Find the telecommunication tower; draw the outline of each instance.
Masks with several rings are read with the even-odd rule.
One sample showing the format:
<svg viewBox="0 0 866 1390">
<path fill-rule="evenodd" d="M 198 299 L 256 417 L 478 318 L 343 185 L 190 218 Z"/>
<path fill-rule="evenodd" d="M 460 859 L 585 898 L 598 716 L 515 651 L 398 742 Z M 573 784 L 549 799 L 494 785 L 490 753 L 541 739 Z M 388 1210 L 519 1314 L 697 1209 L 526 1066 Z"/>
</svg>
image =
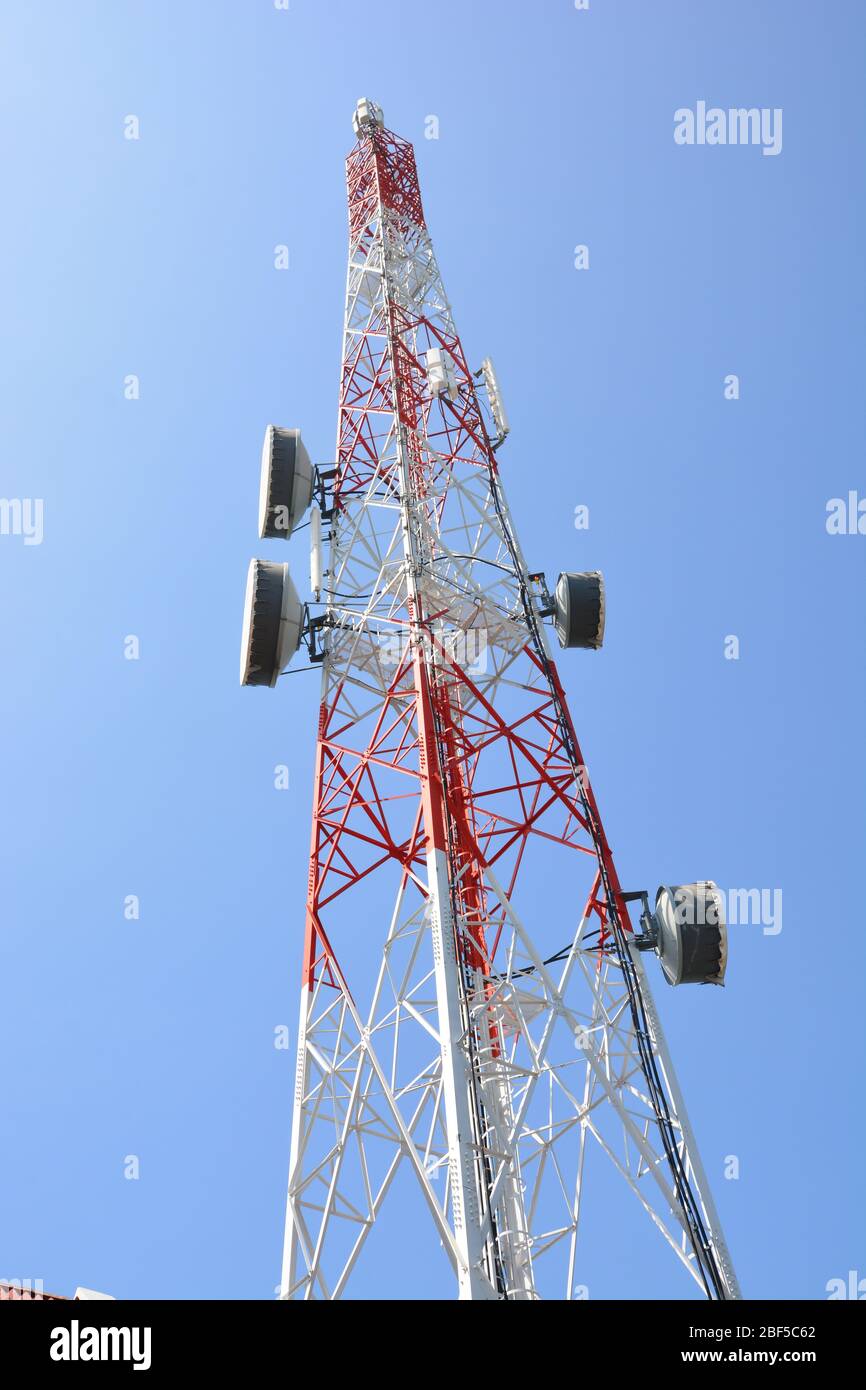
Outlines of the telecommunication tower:
<svg viewBox="0 0 866 1390">
<path fill-rule="evenodd" d="M 605 596 L 599 572 L 561 574 L 553 587 L 526 566 L 506 500 L 496 453 L 510 429 L 493 363 L 469 370 L 424 220 L 413 146 L 385 128 L 380 107 L 365 98 L 354 113 L 356 143 L 347 160 L 349 251 L 336 462 L 315 468 L 297 430 L 268 427 L 263 453 L 260 536 L 287 539 L 310 510 L 312 603 L 302 603 L 285 564 L 253 560 L 248 579 L 241 654 L 241 683 L 270 686 L 303 649 L 322 672 L 281 1298 L 333 1298 L 364 1291 L 363 1260 L 391 1202 L 406 1223 L 404 1174 L 418 1186 L 420 1225 L 400 1228 L 408 1296 L 417 1259 L 448 1259 L 462 1299 L 572 1298 L 586 1279 L 578 1236 L 598 1163 L 609 1165 L 625 1201 L 643 1209 L 670 1255 L 711 1299 L 739 1298 L 736 1279 L 648 983 L 643 954 L 656 955 L 668 983 L 723 983 L 728 945 L 721 895 L 711 881 L 659 888 L 656 899 L 622 890 L 548 640 L 554 630 L 562 648 L 598 648 L 605 632 Z"/>
</svg>

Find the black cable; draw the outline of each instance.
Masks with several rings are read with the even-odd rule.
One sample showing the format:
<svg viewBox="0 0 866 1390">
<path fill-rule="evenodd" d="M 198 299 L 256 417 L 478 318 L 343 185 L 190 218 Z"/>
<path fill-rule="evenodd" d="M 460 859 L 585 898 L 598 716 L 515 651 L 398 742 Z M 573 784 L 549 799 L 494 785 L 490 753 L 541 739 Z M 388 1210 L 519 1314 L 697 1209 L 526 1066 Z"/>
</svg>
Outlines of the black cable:
<svg viewBox="0 0 866 1390">
<path fill-rule="evenodd" d="M 530 965 L 513 971 L 506 975 L 491 975 L 490 979 L 494 983 L 509 979 L 513 979 L 533 973 L 539 968 L 535 965 Z M 568 958 L 573 946 L 569 944 L 556 953 L 541 962 L 542 966 L 558 963 Z M 594 951 L 598 948 L 588 948 Z"/>
<path fill-rule="evenodd" d="M 437 563 L 441 560 L 462 559 L 466 559 L 474 562 L 487 564 L 502 570 L 509 575 L 513 575 L 513 571 L 500 563 L 481 556 L 465 553 L 449 552 L 434 557 L 432 562 Z"/>
<path fill-rule="evenodd" d="M 645 1003 L 618 911 L 602 853 L 602 835 L 579 775 L 580 763 L 538 626 L 537 617 L 501 501 L 496 473 L 488 459 L 489 484 L 494 505 L 513 564 L 527 625 L 546 676 L 562 739 L 574 771 L 580 800 L 595 844 L 600 876 L 604 886 L 609 920 L 627 991 L 639 1056 L 666 1156 L 707 1297 L 723 1300 L 728 1296 L 723 1273 L 719 1266 L 717 1254 L 710 1241 L 676 1141 L 676 1133 L 650 1038 L 650 1030 Z"/>
<path fill-rule="evenodd" d="M 360 595 L 349 594 L 339 591 L 334 591 L 322 590 L 327 596 L 328 600 L 332 599 L 351 600 L 359 602 L 368 602 L 373 596 L 372 594 Z M 320 606 L 327 606 L 327 603 L 320 601 Z"/>
</svg>

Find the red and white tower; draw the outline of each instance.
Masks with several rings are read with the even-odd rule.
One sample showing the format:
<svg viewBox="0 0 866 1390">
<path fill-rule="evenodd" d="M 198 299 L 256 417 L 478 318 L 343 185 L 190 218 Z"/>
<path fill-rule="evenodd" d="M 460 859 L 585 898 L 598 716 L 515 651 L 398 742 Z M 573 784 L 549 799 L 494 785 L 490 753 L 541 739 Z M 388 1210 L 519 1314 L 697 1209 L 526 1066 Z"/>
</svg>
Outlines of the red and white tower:
<svg viewBox="0 0 866 1390">
<path fill-rule="evenodd" d="M 595 1163 L 609 1164 L 676 1260 L 712 1299 L 738 1297 L 736 1280 L 643 969 L 643 951 L 659 954 L 671 982 L 722 981 L 727 939 L 714 884 L 662 890 L 652 913 L 644 895 L 623 895 L 547 637 L 552 618 L 563 646 L 600 646 L 605 598 L 598 574 L 562 576 L 552 598 L 542 577 L 528 572 L 511 519 L 495 452 L 508 429 L 492 365 L 471 373 L 451 313 L 424 218 L 413 147 L 384 128 L 380 108 L 362 100 L 355 114 L 356 143 L 347 160 L 349 253 L 336 467 L 314 475 L 297 432 L 271 429 L 265 443 L 262 535 L 285 534 L 317 493 L 314 512 L 313 586 L 321 608 L 301 605 L 284 566 L 255 561 L 250 572 L 241 680 L 272 686 L 305 633 L 313 656 L 323 662 L 281 1296 L 334 1299 L 363 1285 L 364 1256 L 405 1171 L 415 1181 L 430 1221 L 400 1235 L 413 1260 L 447 1258 L 461 1299 L 571 1298 L 587 1279 L 578 1239 Z M 641 927 L 631 925 L 628 900 L 643 896 Z M 323 520 L 330 551 L 323 571 L 317 540 Z"/>
</svg>

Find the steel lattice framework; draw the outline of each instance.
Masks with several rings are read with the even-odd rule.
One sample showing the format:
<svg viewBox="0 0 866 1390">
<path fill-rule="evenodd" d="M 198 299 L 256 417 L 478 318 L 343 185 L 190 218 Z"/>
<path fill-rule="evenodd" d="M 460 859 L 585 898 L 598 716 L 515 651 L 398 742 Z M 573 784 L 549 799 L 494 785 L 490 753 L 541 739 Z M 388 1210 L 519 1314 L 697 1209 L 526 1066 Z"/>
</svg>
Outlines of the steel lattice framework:
<svg viewBox="0 0 866 1390">
<path fill-rule="evenodd" d="M 676 1257 L 710 1297 L 737 1297 L 735 1278 L 633 937 L 629 915 L 501 485 L 488 415 L 464 356 L 427 231 L 412 145 L 367 119 L 348 158 L 349 262 L 327 592 L 325 657 L 318 734 L 282 1298 L 336 1298 L 345 1293 L 402 1167 L 414 1175 L 428 1212 L 431 1258 L 443 1247 L 464 1299 L 574 1297 L 579 1243 L 589 1148 L 598 1146 Z M 425 359 L 430 348 L 440 349 L 453 368 L 453 391 L 432 394 Z M 421 1258 L 425 1232 L 412 1231 L 411 1248 Z"/>
</svg>

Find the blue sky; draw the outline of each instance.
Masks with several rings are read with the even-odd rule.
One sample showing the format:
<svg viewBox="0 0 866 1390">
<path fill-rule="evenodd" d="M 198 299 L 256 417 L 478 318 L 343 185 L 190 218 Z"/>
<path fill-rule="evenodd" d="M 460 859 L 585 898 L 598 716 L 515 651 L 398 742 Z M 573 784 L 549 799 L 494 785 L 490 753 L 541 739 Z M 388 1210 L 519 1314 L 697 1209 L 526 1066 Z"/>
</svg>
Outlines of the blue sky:
<svg viewBox="0 0 866 1390">
<path fill-rule="evenodd" d="M 0 347 L 0 496 L 44 499 L 43 544 L 0 535 L 3 748 L 0 923 L 0 1278 L 40 1278 L 57 1293 L 85 1284 L 123 1296 L 270 1298 L 279 1276 L 294 1055 L 272 1046 L 277 1025 L 295 1032 L 318 680 L 298 675 L 270 695 L 237 687 L 237 654 L 246 563 L 257 550 L 258 451 L 267 422 L 300 426 L 316 459 L 333 457 L 346 244 L 343 168 L 356 98 L 374 96 L 392 128 L 415 142 L 428 221 L 469 360 L 494 354 L 513 426 L 501 467 L 524 550 L 533 568 L 604 570 L 610 607 L 604 652 L 564 654 L 560 667 L 623 883 L 632 888 L 713 876 L 721 885 L 783 890 L 783 929 L 733 928 L 726 990 L 657 990 L 683 1088 L 747 1296 L 823 1298 L 828 1279 L 866 1270 L 862 1205 L 864 937 L 862 923 L 865 536 L 827 535 L 827 500 L 866 490 L 863 462 L 863 6 L 768 0 L 699 6 L 686 0 L 517 3 L 293 0 L 287 14 L 266 0 L 70 2 L 0 10 L 0 149 L 8 210 L 0 228 L 5 330 Z M 659 1243 L 637 1239 L 614 1199 L 597 1211 L 592 1297 L 690 1294 Z M 676 146 L 673 112 L 697 104 L 783 108 L 784 149 Z M 387 1295 L 406 1288 L 394 1250 L 377 1248 L 361 1293 Z M 420 1293 L 450 1292 L 434 1256 L 418 1277 Z M 274 764 L 290 766 L 290 791 L 273 789 Z M 290 270 L 273 269 L 275 244 L 289 246 Z M 575 245 L 589 246 L 590 270 L 574 270 Z M 139 895 L 140 920 L 124 920 L 126 895 Z M 590 507 L 590 530 L 574 529 L 576 505 Z M 123 139 L 127 115 L 139 116 L 140 140 Z M 740 399 L 724 399 L 727 374 L 740 376 Z M 139 376 L 140 400 L 123 398 L 127 375 Z M 140 638 L 140 660 L 123 657 L 128 634 Z M 129 1154 L 140 1157 L 139 1181 L 123 1177 Z M 738 1156 L 740 1178 L 724 1180 L 726 1155 Z M 439 117 L 439 139 L 424 139 L 428 115 Z"/>
</svg>

